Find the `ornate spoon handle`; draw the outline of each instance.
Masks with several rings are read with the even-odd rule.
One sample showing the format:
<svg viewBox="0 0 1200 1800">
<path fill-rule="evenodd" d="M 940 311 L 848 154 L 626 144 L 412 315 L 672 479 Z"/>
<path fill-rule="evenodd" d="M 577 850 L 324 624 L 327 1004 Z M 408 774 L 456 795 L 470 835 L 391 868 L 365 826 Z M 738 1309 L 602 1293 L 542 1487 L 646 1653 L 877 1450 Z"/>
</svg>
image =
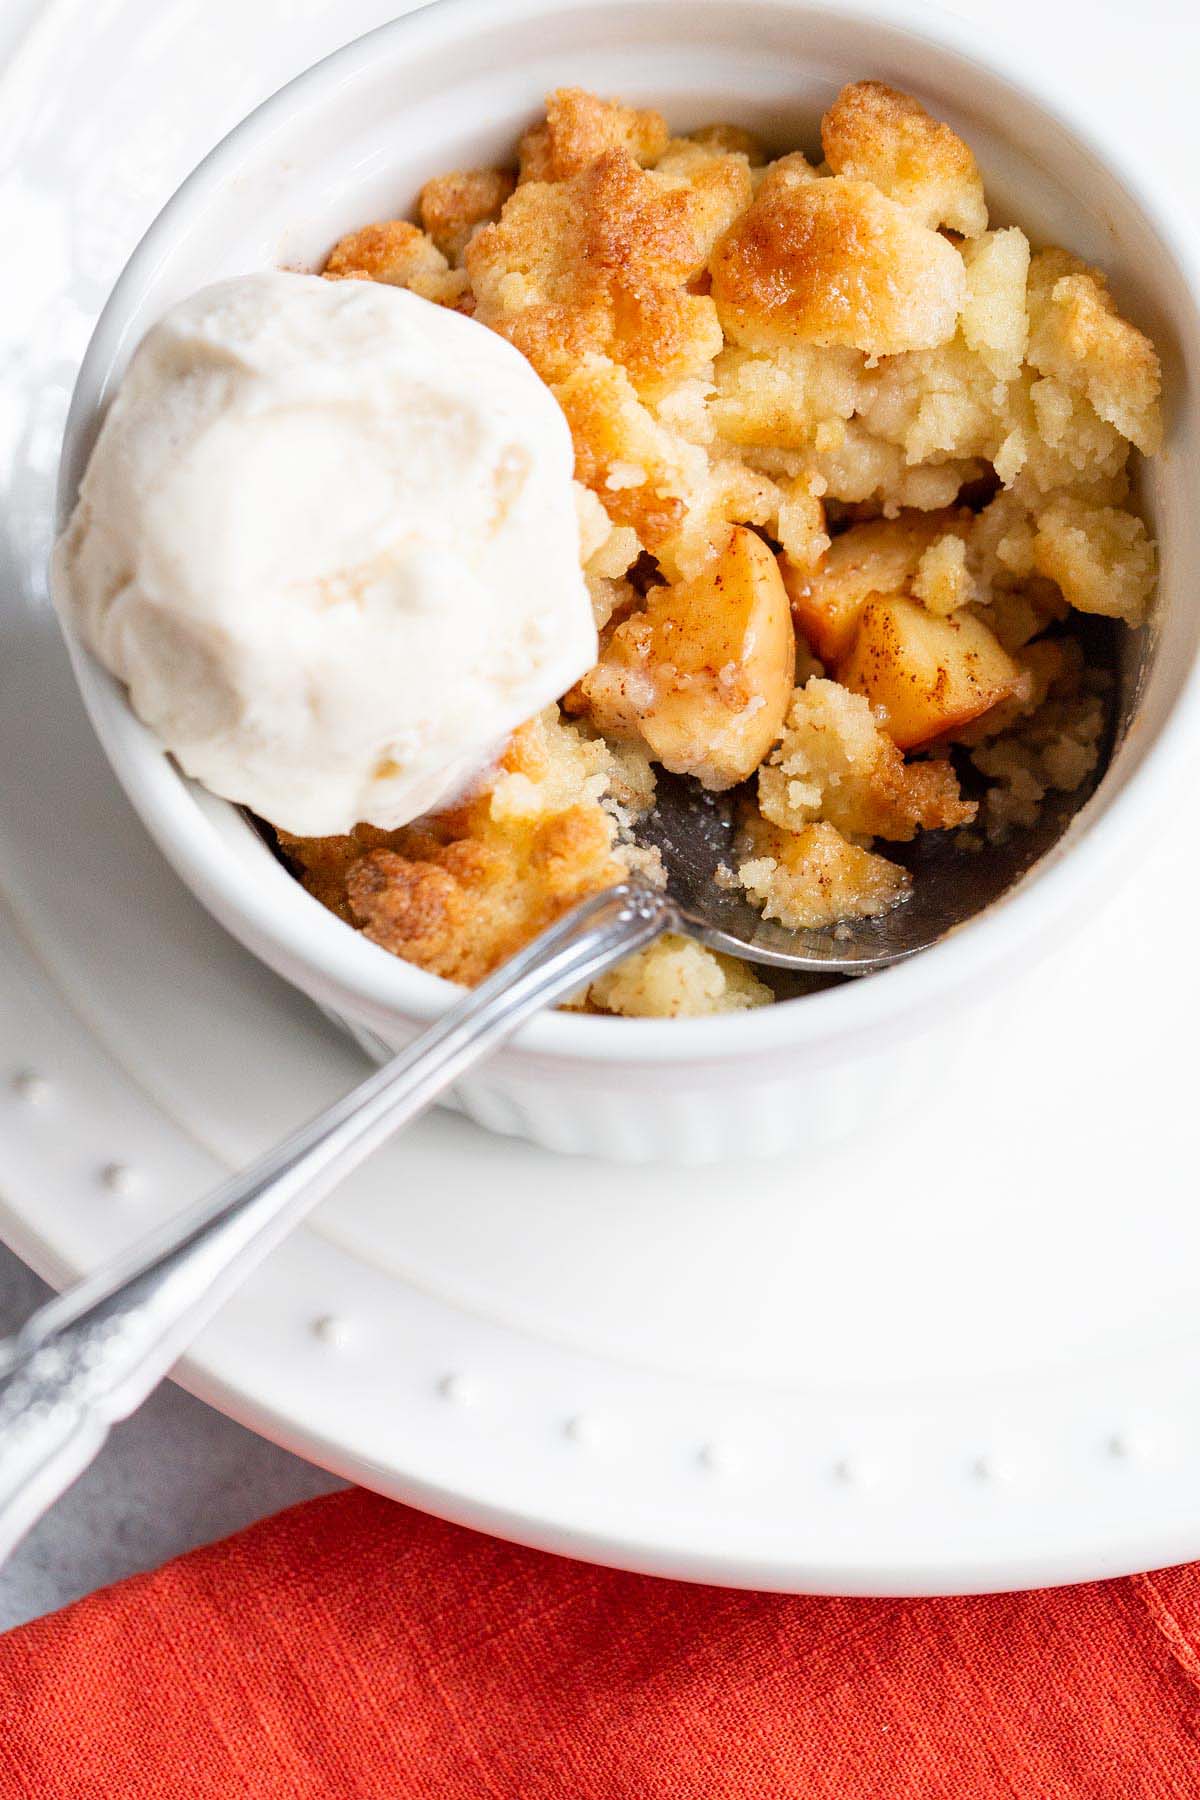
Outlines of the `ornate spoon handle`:
<svg viewBox="0 0 1200 1800">
<path fill-rule="evenodd" d="M 38 1309 L 15 1337 L 0 1343 L 0 1560 L 96 1455 L 112 1423 L 134 1411 L 238 1283 L 340 1179 L 516 1030 L 533 1012 L 569 994 L 680 921 L 664 894 L 631 881 L 581 903 L 450 1010 L 389 1063 L 253 1164 L 116 1262 Z"/>
</svg>

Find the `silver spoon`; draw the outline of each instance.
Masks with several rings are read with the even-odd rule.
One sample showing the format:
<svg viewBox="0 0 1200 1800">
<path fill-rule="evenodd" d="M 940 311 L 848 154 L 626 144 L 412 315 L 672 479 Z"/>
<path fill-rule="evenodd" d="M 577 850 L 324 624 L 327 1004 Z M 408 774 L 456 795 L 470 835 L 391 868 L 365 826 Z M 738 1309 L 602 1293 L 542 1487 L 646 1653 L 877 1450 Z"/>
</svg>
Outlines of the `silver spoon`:
<svg viewBox="0 0 1200 1800">
<path fill-rule="evenodd" d="M 953 856 L 922 871 L 912 899 L 880 920 L 798 935 L 769 922 L 713 879 L 720 863 L 734 861 L 735 799 L 705 794 L 694 782 L 660 777 L 656 807 L 638 829 L 639 842 L 659 849 L 668 880 L 664 891 L 634 879 L 584 901 L 460 1001 L 387 1064 L 268 1153 L 101 1271 L 35 1310 L 17 1335 L 0 1343 L 0 1559 L 91 1462 L 112 1424 L 134 1411 L 236 1286 L 338 1181 L 516 1031 L 532 1013 L 565 998 L 666 931 L 688 934 L 713 948 L 817 983 L 887 967 L 926 947 L 1005 888 L 1062 828 L 1066 816 L 1025 837 L 1011 856 Z"/>
</svg>

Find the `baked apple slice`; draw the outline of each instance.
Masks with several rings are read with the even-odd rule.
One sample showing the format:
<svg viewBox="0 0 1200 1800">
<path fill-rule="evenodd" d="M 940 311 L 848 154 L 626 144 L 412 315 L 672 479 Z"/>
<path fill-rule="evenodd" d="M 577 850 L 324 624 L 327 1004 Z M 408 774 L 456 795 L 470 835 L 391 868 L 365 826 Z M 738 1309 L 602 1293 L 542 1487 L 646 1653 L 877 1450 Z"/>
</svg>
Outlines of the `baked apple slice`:
<svg viewBox="0 0 1200 1800">
<path fill-rule="evenodd" d="M 800 570 L 782 558 L 782 571 L 797 623 L 817 655 L 827 664 L 835 664 L 848 653 L 866 603 L 874 596 L 908 591 L 925 551 L 940 538 L 950 533 L 965 536 L 970 514 L 952 509 L 921 513 L 908 509 L 895 519 L 880 519 L 854 525 L 834 539 L 817 571 Z"/>
<path fill-rule="evenodd" d="M 863 610 L 848 656 L 838 665 L 837 678 L 845 686 L 864 695 L 882 713 L 888 733 L 901 750 L 910 750 L 960 729 L 1012 695 L 1021 682 L 1023 672 L 986 625 L 970 612 L 960 611 L 949 617 L 934 616 L 917 603 L 900 596 L 877 596 Z"/>
<path fill-rule="evenodd" d="M 596 727 L 607 736 L 642 738 L 653 756 L 672 772 L 690 774 L 713 791 L 730 787 L 751 776 L 781 733 L 794 682 L 795 638 L 788 597 L 773 553 L 753 531 L 737 525 L 721 555 L 696 579 L 650 588 L 644 610 L 623 621 L 612 634 L 599 661 L 567 699 L 567 705 L 585 707 Z"/>
</svg>

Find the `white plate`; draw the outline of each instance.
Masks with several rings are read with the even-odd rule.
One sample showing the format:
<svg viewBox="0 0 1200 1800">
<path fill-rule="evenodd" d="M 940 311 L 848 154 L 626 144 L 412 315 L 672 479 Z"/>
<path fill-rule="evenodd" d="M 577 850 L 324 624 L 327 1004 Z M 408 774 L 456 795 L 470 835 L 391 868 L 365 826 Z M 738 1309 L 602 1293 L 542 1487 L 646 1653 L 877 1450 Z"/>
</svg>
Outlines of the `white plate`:
<svg viewBox="0 0 1200 1800">
<path fill-rule="evenodd" d="M 275 1257 L 206 1334 L 182 1372 L 188 1386 L 282 1443 L 395 1496 L 523 1541 L 654 1572 L 760 1586 L 860 1593 L 960 1591 L 1109 1575 L 1200 1554 L 1200 1226 L 1192 1131 L 1196 966 L 1188 920 L 1200 854 L 1160 845 L 1117 904 L 1095 917 L 1032 993 L 1026 982 L 980 1017 L 976 1059 L 945 1077 L 902 1127 L 807 1163 L 669 1173 L 560 1160 L 438 1114 L 379 1157 Z M 0 296 L 3 483 L 0 853 L 0 1175 L 4 1236 L 52 1278 L 86 1269 L 355 1078 L 358 1055 L 300 1000 L 239 951 L 180 889 L 121 800 L 82 717 L 41 582 L 56 445 L 75 364 L 107 286 L 158 201 L 215 136 L 286 75 L 395 9 L 375 2 L 117 0 L 98 35 L 95 8 L 57 0 L 15 57 L 0 102 L 0 214 L 25 247 Z M 1182 55 L 1175 90 L 1142 97 L 1150 143 L 1162 147 L 1171 105 L 1185 106 Z"/>
</svg>

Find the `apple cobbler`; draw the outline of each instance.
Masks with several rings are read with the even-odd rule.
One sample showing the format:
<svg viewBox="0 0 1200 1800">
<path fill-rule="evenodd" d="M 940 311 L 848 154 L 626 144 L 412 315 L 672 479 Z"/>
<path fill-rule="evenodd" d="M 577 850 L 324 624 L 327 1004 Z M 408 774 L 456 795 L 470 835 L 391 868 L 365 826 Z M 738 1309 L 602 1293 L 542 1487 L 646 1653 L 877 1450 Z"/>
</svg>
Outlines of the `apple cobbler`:
<svg viewBox="0 0 1200 1800">
<path fill-rule="evenodd" d="M 820 162 L 796 150 L 772 159 L 749 132 L 722 123 L 674 138 L 660 115 L 563 89 L 519 144 L 516 168 L 453 172 L 426 184 L 418 218 L 370 225 L 335 246 L 326 276 L 391 283 L 472 315 L 519 347 L 559 402 L 574 434 L 582 559 L 602 640 L 599 661 L 556 707 L 518 730 L 486 782 L 460 805 L 388 834 L 365 826 L 344 838 L 280 840 L 285 854 L 318 899 L 386 949 L 449 979 L 472 984 L 579 898 L 621 879 L 638 856 L 629 825 L 654 799 L 656 765 L 747 796 L 741 857 L 727 875 L 769 917 L 797 929 L 880 914 L 906 900 L 913 877 L 886 849 L 925 832 L 956 832 L 963 852 L 1033 823 L 1047 794 L 1076 790 L 1095 772 L 1106 734 L 1105 673 L 1088 665 L 1077 614 L 1140 624 L 1155 584 L 1155 549 L 1129 498 L 1130 448 L 1150 456 L 1159 444 L 1159 362 L 1151 342 L 1118 313 L 1103 275 L 1060 248 L 1033 248 L 1019 226 L 992 227 L 972 150 L 914 99 L 870 80 L 843 89 L 822 120 Z M 669 1016 L 751 1008 L 772 993 L 746 966 L 670 937 L 594 983 L 583 1005 L 624 1015 Z"/>
</svg>

